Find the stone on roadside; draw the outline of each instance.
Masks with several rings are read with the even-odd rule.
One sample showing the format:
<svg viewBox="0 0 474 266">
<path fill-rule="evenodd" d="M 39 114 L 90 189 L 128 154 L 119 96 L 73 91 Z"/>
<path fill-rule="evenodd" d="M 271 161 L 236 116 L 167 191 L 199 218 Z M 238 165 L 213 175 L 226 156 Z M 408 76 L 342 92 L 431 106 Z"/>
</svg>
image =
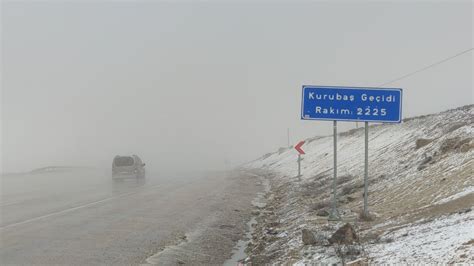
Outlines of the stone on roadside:
<svg viewBox="0 0 474 266">
<path fill-rule="evenodd" d="M 315 214 L 318 216 L 329 216 L 329 212 L 326 210 L 320 210 Z"/>
<path fill-rule="evenodd" d="M 460 152 L 465 153 L 466 153 L 472 149 L 474 148 L 474 144 L 466 143 L 465 143 L 461 145 L 460 148 Z"/>
<path fill-rule="evenodd" d="M 306 245 L 312 245 L 317 243 L 314 233 L 307 229 L 302 229 L 302 240 L 305 246 Z"/>
<path fill-rule="evenodd" d="M 265 230 L 266 234 L 272 235 L 276 235 L 279 234 L 279 231 L 274 228 L 269 228 Z"/>
<path fill-rule="evenodd" d="M 331 244 L 351 244 L 358 241 L 359 240 L 357 235 L 354 229 L 351 224 L 347 223 L 346 224 L 337 230 L 328 240 Z"/>
<path fill-rule="evenodd" d="M 427 145 L 432 142 L 432 139 L 425 139 L 421 138 L 416 140 L 416 145 L 415 149 L 418 149 L 422 147 Z"/>
</svg>

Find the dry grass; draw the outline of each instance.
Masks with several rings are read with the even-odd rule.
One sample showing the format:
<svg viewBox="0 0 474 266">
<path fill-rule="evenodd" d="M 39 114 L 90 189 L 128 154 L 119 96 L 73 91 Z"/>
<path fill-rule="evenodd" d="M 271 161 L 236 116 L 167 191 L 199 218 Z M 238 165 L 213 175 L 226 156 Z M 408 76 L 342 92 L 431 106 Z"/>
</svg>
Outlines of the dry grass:
<svg viewBox="0 0 474 266">
<path fill-rule="evenodd" d="M 366 214 L 362 211 L 361 210 L 358 214 L 358 216 L 359 220 L 363 221 L 368 222 L 374 221 L 376 217 L 374 217 L 376 216 L 370 213 Z"/>
<path fill-rule="evenodd" d="M 330 202 L 328 201 L 319 201 L 321 202 L 314 203 L 310 205 L 310 210 L 315 211 L 321 210 L 322 209 L 329 208 L 330 206 Z"/>
<path fill-rule="evenodd" d="M 458 137 L 453 137 L 455 138 L 450 138 L 445 140 L 441 145 L 440 148 L 440 152 L 443 154 L 453 151 L 460 151 L 460 148 L 464 145 L 469 145 L 472 140 L 472 138 L 468 138 L 462 139 Z"/>
<path fill-rule="evenodd" d="M 457 123 L 450 127 L 446 133 L 449 133 L 458 129 L 468 124 L 467 122 L 459 122 L 461 123 Z"/>
<path fill-rule="evenodd" d="M 337 185 L 340 185 L 348 182 L 354 179 L 355 179 L 355 177 L 351 175 L 344 175 L 346 176 L 341 176 L 337 178 Z"/>
<path fill-rule="evenodd" d="M 354 184 L 349 184 L 344 186 L 341 191 L 342 195 L 349 195 L 354 193 L 358 190 L 359 190 L 364 187 L 364 184 L 362 183 L 352 183 Z"/>
<path fill-rule="evenodd" d="M 381 233 L 379 232 L 372 232 L 370 231 L 361 237 L 361 242 L 364 243 L 376 243 L 380 241 L 380 237 Z"/>
<path fill-rule="evenodd" d="M 427 145 L 433 141 L 432 139 L 427 139 L 421 138 L 416 140 L 415 149 L 418 149 Z"/>
</svg>

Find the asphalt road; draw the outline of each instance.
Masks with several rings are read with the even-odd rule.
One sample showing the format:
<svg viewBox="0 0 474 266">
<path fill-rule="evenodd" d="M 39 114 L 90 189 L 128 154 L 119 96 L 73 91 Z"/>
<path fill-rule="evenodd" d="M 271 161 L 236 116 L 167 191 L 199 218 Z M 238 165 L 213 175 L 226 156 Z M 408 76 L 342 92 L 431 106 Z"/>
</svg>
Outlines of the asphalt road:
<svg viewBox="0 0 474 266">
<path fill-rule="evenodd" d="M 149 262 L 146 258 L 155 257 L 163 250 L 169 250 L 172 246 L 183 249 L 173 253 L 168 252 L 162 261 L 154 259 L 152 263 L 165 264 L 221 264 L 231 255 L 233 246 L 246 230 L 245 225 L 251 211 L 251 201 L 262 188 L 255 177 L 236 174 L 215 173 L 211 174 L 193 174 L 181 176 L 165 177 L 149 174 L 145 183 L 130 179 L 123 182 L 113 182 L 108 171 L 92 169 L 75 170 L 71 171 L 3 176 L 2 184 L 0 236 L 1 240 L 0 255 L 0 265 L 139 265 Z"/>
</svg>

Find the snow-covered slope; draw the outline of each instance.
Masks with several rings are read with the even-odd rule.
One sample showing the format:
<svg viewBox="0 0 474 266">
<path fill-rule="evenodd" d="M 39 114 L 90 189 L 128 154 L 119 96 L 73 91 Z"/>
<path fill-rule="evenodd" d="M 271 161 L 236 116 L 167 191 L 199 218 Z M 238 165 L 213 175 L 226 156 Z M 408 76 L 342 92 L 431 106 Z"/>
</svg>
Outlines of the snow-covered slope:
<svg viewBox="0 0 474 266">
<path fill-rule="evenodd" d="M 470 210 L 474 203 L 474 104 L 436 114 L 407 119 L 401 124 L 370 125 L 369 134 L 369 210 L 376 215 L 375 221 L 361 222 L 356 215 L 362 208 L 363 197 L 364 145 L 364 128 L 359 128 L 338 135 L 338 190 L 340 210 L 345 220 L 355 224 L 361 236 L 376 235 L 377 241 L 365 241 L 362 253 L 354 257 L 367 257 L 373 262 L 474 262 L 474 212 Z M 326 217 L 316 216 L 317 212 L 327 207 L 333 170 L 333 136 L 309 138 L 304 146 L 306 153 L 302 159 L 302 178 L 297 178 L 297 153 L 292 149 L 281 149 L 250 163 L 245 167 L 263 169 L 273 175 L 272 193 L 268 195 L 268 208 L 261 211 L 259 228 L 255 231 L 253 241 L 248 250 L 254 258 L 262 257 L 271 262 L 337 262 L 337 255 L 328 247 L 302 245 L 300 228 L 306 227 L 324 233 L 337 227 L 339 223 L 328 223 Z M 275 237 L 267 238 L 270 223 L 271 230 L 278 232 Z"/>
</svg>

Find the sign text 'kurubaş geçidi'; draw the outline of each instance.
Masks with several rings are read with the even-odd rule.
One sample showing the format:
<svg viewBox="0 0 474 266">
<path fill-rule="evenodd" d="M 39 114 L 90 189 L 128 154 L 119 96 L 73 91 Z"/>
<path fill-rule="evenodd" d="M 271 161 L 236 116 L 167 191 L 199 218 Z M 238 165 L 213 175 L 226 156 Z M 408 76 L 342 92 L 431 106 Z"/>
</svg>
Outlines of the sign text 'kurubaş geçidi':
<svg viewBox="0 0 474 266">
<path fill-rule="evenodd" d="M 331 120 L 381 122 L 386 122 L 397 123 L 401 122 L 402 98 L 402 89 L 396 88 L 374 88 L 352 87 L 320 86 L 310 86 L 304 85 L 302 93 L 302 100 L 301 119 L 306 120 Z"/>
</svg>

